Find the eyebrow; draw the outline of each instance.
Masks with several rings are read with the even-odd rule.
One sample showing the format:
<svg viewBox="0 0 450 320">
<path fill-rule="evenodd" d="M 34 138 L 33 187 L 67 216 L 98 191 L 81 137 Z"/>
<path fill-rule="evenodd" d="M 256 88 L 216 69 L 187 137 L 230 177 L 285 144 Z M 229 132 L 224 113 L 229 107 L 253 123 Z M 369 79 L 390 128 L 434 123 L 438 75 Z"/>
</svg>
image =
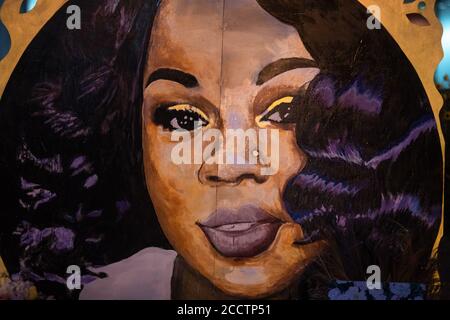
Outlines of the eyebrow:
<svg viewBox="0 0 450 320">
<path fill-rule="evenodd" d="M 305 58 L 300 58 L 295 57 L 291 58 L 283 58 L 271 63 L 266 66 L 259 72 L 258 77 L 256 83 L 258 86 L 263 84 L 273 78 L 281 74 L 291 70 L 302 68 L 318 68 L 318 64 L 313 60 Z"/>
<path fill-rule="evenodd" d="M 198 87 L 199 83 L 197 79 L 192 75 L 179 70 L 168 68 L 160 68 L 153 72 L 148 78 L 146 83 L 146 87 L 152 83 L 158 80 L 167 80 L 179 83 L 187 88 L 191 88 Z"/>
</svg>

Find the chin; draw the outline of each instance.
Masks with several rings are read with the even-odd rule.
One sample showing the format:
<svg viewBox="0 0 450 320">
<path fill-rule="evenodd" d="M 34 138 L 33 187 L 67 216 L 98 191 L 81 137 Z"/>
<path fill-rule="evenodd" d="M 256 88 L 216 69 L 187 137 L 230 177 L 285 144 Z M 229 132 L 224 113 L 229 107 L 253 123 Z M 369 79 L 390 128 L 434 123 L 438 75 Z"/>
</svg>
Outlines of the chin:
<svg viewBox="0 0 450 320">
<path fill-rule="evenodd" d="M 264 252 L 254 257 L 241 258 L 231 257 L 225 257 L 212 248 L 210 244 L 205 241 L 205 246 L 208 247 L 208 253 L 201 253 L 209 258 L 193 261 L 190 265 L 222 292 L 233 297 L 247 299 L 258 299 L 267 298 L 281 292 L 292 285 L 292 284 L 300 275 L 303 269 L 300 261 L 292 266 L 284 266 L 282 262 L 279 264 L 279 268 L 267 267 L 278 264 L 276 256 L 272 257 L 268 256 L 268 252 Z"/>
<path fill-rule="evenodd" d="M 273 270 L 267 270 L 262 266 L 260 267 L 261 271 L 256 268 L 251 268 L 240 266 L 233 266 L 233 261 L 230 261 L 230 269 L 234 270 L 226 276 L 214 277 L 210 280 L 220 290 L 229 295 L 239 298 L 258 299 L 270 297 L 284 290 L 294 282 L 293 275 L 282 272 L 273 272 Z M 250 274 L 252 275 L 245 280 L 244 278 Z"/>
</svg>

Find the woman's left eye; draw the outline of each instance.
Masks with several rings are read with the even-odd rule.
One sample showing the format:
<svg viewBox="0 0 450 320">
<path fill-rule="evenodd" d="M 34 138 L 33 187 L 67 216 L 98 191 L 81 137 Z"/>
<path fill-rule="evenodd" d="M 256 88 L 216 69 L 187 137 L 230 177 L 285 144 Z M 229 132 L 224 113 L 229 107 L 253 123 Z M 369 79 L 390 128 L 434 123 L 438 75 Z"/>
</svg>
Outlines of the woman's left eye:
<svg viewBox="0 0 450 320">
<path fill-rule="evenodd" d="M 261 115 L 257 117 L 257 122 L 271 122 L 277 124 L 287 124 L 296 123 L 297 117 L 297 108 L 293 105 L 294 97 L 292 96 L 287 96 L 273 102 Z"/>
</svg>

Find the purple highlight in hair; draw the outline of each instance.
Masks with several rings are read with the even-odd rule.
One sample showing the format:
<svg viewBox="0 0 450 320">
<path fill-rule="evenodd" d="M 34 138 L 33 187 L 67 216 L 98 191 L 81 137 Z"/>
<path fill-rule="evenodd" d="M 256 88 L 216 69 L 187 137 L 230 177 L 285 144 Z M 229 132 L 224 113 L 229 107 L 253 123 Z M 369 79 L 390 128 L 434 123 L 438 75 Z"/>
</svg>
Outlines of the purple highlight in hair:
<svg viewBox="0 0 450 320">
<path fill-rule="evenodd" d="M 382 195 L 381 204 L 379 208 L 356 214 L 338 214 L 331 208 L 325 208 L 322 204 L 322 207 L 307 211 L 302 211 L 290 212 L 291 217 L 298 223 L 304 223 L 315 219 L 322 216 L 334 216 L 336 222 L 336 226 L 342 229 L 345 229 L 349 227 L 349 222 L 355 219 L 366 219 L 375 220 L 380 216 L 403 212 L 408 212 L 412 216 L 417 218 L 429 227 L 432 227 L 440 217 L 442 208 L 437 206 L 424 210 L 421 206 L 419 197 L 409 194 L 400 194 L 394 195 L 390 194 L 388 195 Z"/>
<path fill-rule="evenodd" d="M 52 229 L 53 242 L 50 248 L 53 252 L 58 253 L 66 252 L 71 251 L 74 247 L 74 242 L 75 236 L 74 232 L 70 229 L 69 229 L 62 227 L 58 227 Z"/>
<path fill-rule="evenodd" d="M 44 276 L 45 280 L 62 284 L 66 284 L 66 279 L 65 279 L 58 275 L 57 274 L 44 272 Z"/>
<path fill-rule="evenodd" d="M 39 185 L 28 181 L 22 177 L 21 178 L 21 189 L 24 190 L 31 190 L 37 187 L 39 187 Z"/>
<path fill-rule="evenodd" d="M 95 210 L 90 212 L 85 215 L 89 218 L 98 218 L 102 215 L 103 211 L 104 210 Z"/>
<path fill-rule="evenodd" d="M 396 161 L 397 159 L 404 150 L 413 143 L 423 134 L 436 128 L 436 124 L 434 118 L 428 120 L 423 122 L 411 129 L 405 137 L 398 143 L 389 149 L 367 161 L 363 160 L 359 151 L 353 145 L 342 143 L 339 139 L 330 141 L 325 149 L 326 150 L 313 150 L 303 146 L 303 150 L 312 158 L 339 159 L 346 162 L 364 166 L 371 169 L 376 169 L 382 162 L 387 160 Z"/>
<path fill-rule="evenodd" d="M 110 66 L 101 66 L 97 71 L 92 73 L 88 73 L 82 80 L 81 84 L 81 90 L 82 94 L 77 99 L 81 99 L 92 94 L 94 92 L 99 88 L 103 87 L 110 77 L 113 72 Z"/>
<path fill-rule="evenodd" d="M 72 162 L 70 166 L 71 169 L 78 169 L 80 166 L 86 162 L 86 157 L 84 156 L 77 156 Z"/>
<path fill-rule="evenodd" d="M 103 240 L 103 236 L 101 235 L 95 238 L 91 237 L 92 238 L 86 238 L 85 241 L 87 243 L 93 244 L 97 244 L 101 242 Z"/>
<path fill-rule="evenodd" d="M 347 218 L 344 216 L 336 216 L 336 223 L 338 227 L 339 225 L 339 227 L 344 229 L 346 227 L 347 223 Z"/>
<path fill-rule="evenodd" d="M 116 202 L 116 207 L 119 213 L 122 214 L 123 214 L 130 209 L 131 205 L 130 205 L 129 201 L 125 200 L 121 200 Z"/>
<path fill-rule="evenodd" d="M 408 134 L 398 143 L 392 147 L 388 150 L 376 156 L 370 160 L 365 163 L 366 166 L 375 170 L 381 162 L 388 160 L 395 161 L 404 150 L 414 142 L 423 134 L 432 130 L 436 128 L 436 124 L 434 118 L 433 118 L 424 122 L 410 130 Z"/>
<path fill-rule="evenodd" d="M 70 251 L 74 248 L 74 241 L 75 235 L 73 231 L 69 229 L 63 227 L 47 228 L 40 230 L 36 228 L 32 228 L 26 227 L 20 238 L 20 243 L 22 247 L 26 247 L 35 248 L 41 244 L 45 240 L 50 240 L 50 249 L 55 253 L 62 253 Z"/>
<path fill-rule="evenodd" d="M 322 78 L 317 84 L 312 91 L 312 94 L 317 101 L 322 104 L 326 107 L 329 108 L 333 106 L 335 102 L 335 89 L 334 82 L 329 78 Z"/>
<path fill-rule="evenodd" d="M 45 280 L 46 279 L 36 273 L 29 270 L 25 270 L 27 271 L 22 271 L 18 274 L 19 278 L 23 275 L 21 274 L 26 274 L 26 277 L 30 280 L 34 282 L 37 282 Z"/>
<path fill-rule="evenodd" d="M 36 84 L 33 89 L 32 100 L 39 105 L 39 110 L 31 114 L 35 117 L 43 117 L 43 123 L 47 125 L 54 133 L 59 135 L 62 137 L 66 137 L 74 139 L 82 137 L 86 137 L 92 133 L 90 128 L 85 126 L 82 120 L 76 113 L 69 111 L 64 111 L 57 106 L 57 102 L 62 93 L 62 82 L 59 78 L 57 82 L 44 82 Z"/>
<path fill-rule="evenodd" d="M 107 2 L 102 9 L 104 9 L 101 11 L 104 11 L 104 14 L 113 14 L 116 9 L 120 1 L 118 0 L 115 0 L 111 1 L 107 1 Z"/>
<path fill-rule="evenodd" d="M 30 228 L 21 235 L 20 239 L 20 243 L 22 247 L 34 247 L 38 246 L 41 242 L 43 238 L 42 233 L 39 229 L 35 228 Z"/>
<path fill-rule="evenodd" d="M 289 213 L 296 223 L 302 223 L 306 221 L 310 221 L 318 217 L 333 215 L 335 214 L 335 211 L 330 207 L 326 207 L 323 205 L 319 208 L 315 208 L 311 210 L 301 210 L 293 211 L 289 208 Z"/>
<path fill-rule="evenodd" d="M 423 221 L 429 226 L 433 225 L 436 221 L 436 218 L 438 218 L 440 213 L 436 215 L 437 210 L 424 210 L 420 204 L 420 200 L 417 196 L 409 194 L 397 194 L 395 195 L 389 194 L 387 195 L 382 195 L 381 206 L 377 209 L 368 211 L 366 216 L 370 217 L 372 219 L 379 215 L 386 214 L 393 212 L 405 211 L 409 211 L 411 215 L 419 218 Z"/>
<path fill-rule="evenodd" d="M 89 136 L 93 132 L 89 127 L 85 127 L 81 119 L 73 112 L 60 110 L 52 106 L 50 106 L 42 111 L 37 112 L 32 115 L 35 116 L 45 117 L 44 124 L 48 125 L 51 130 L 56 134 L 62 137 L 66 137 L 71 139 L 82 138 Z"/>
<path fill-rule="evenodd" d="M 83 162 L 83 165 L 78 166 L 73 172 L 71 176 L 76 176 L 83 172 L 90 173 L 92 172 L 92 167 L 91 163 L 87 162 Z"/>
<path fill-rule="evenodd" d="M 417 196 L 414 196 L 406 194 L 402 194 L 398 195 L 382 195 L 382 201 L 381 206 L 379 210 L 385 212 L 403 210 L 410 210 L 413 215 L 422 214 L 422 209 L 420 203 L 420 201 Z"/>
<path fill-rule="evenodd" d="M 357 80 L 353 85 L 338 98 L 338 105 L 341 107 L 345 107 L 354 109 L 368 114 L 377 115 L 381 112 L 383 102 L 381 98 L 376 96 L 368 90 L 364 91 L 360 89 L 361 85 Z"/>
<path fill-rule="evenodd" d="M 95 185 L 98 181 L 98 176 L 94 174 L 94 175 L 91 176 L 86 179 L 84 186 L 84 188 L 88 189 Z"/>
<path fill-rule="evenodd" d="M 77 222 L 79 222 L 83 220 L 83 213 L 82 215 L 83 208 L 83 204 L 80 204 L 76 213 L 75 214 L 75 218 Z"/>
<path fill-rule="evenodd" d="M 53 233 L 52 229 L 48 228 L 44 228 L 46 229 L 42 230 L 42 237 L 45 238 L 46 238 L 52 235 L 52 231 Z"/>
<path fill-rule="evenodd" d="M 37 157 L 29 150 L 27 145 L 24 142 L 18 152 L 17 159 L 22 164 L 28 161 L 38 168 L 43 169 L 51 173 L 62 173 L 63 169 L 60 155 L 58 154 L 53 157 L 40 159 Z"/>
<path fill-rule="evenodd" d="M 342 182 L 338 182 L 328 181 L 316 174 L 299 174 L 295 179 L 294 184 L 299 185 L 306 186 L 309 188 L 319 189 L 322 193 L 329 193 L 333 195 L 339 195 L 343 194 L 350 195 L 356 195 L 360 190 L 360 188 L 348 186 Z"/>
<path fill-rule="evenodd" d="M 346 162 L 356 164 L 361 166 L 364 162 L 359 151 L 353 145 L 343 143 L 339 140 L 330 140 L 325 150 L 321 150 L 317 151 L 313 150 L 303 147 L 303 150 L 311 157 L 315 158 L 336 159 L 344 160 Z"/>
<path fill-rule="evenodd" d="M 29 182 L 22 177 L 21 178 L 21 189 L 26 192 L 26 199 L 20 199 L 19 202 L 23 208 L 28 209 L 33 206 L 33 210 L 38 209 L 40 205 L 47 203 L 57 196 L 56 194 L 46 189 L 42 188 L 37 184 Z"/>
<path fill-rule="evenodd" d="M 85 285 L 86 284 L 87 284 L 96 280 L 98 280 L 98 277 L 91 275 L 83 275 L 81 278 L 81 284 Z"/>
</svg>

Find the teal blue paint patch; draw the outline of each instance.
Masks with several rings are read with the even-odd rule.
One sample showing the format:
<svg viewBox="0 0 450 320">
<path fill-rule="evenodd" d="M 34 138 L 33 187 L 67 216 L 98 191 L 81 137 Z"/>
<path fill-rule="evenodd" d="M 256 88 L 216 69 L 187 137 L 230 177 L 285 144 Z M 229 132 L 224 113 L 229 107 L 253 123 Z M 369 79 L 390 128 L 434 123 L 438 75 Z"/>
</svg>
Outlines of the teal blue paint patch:
<svg viewBox="0 0 450 320">
<path fill-rule="evenodd" d="M 37 0 L 23 0 L 20 10 L 20 13 L 26 13 L 30 11 L 36 6 Z"/>
<path fill-rule="evenodd" d="M 446 75 L 450 76 L 450 0 L 439 0 L 436 4 L 436 13 L 442 24 L 444 30 L 442 40 L 442 45 L 444 52 L 444 57 L 439 65 L 437 70 L 435 74 L 435 82 L 440 85 L 444 89 L 450 89 L 450 83 L 444 79 Z"/>
<path fill-rule="evenodd" d="M 11 45 L 11 39 L 9 33 L 7 29 L 1 20 L 0 21 L 0 60 L 2 60 L 8 53 L 10 49 Z M 0 0 L 0 10 L 4 2 L 4 0 Z"/>
<path fill-rule="evenodd" d="M 420 3 L 419 1 L 418 8 L 420 10 L 425 10 L 426 8 L 426 3 L 425 1 L 421 1 Z"/>
</svg>

